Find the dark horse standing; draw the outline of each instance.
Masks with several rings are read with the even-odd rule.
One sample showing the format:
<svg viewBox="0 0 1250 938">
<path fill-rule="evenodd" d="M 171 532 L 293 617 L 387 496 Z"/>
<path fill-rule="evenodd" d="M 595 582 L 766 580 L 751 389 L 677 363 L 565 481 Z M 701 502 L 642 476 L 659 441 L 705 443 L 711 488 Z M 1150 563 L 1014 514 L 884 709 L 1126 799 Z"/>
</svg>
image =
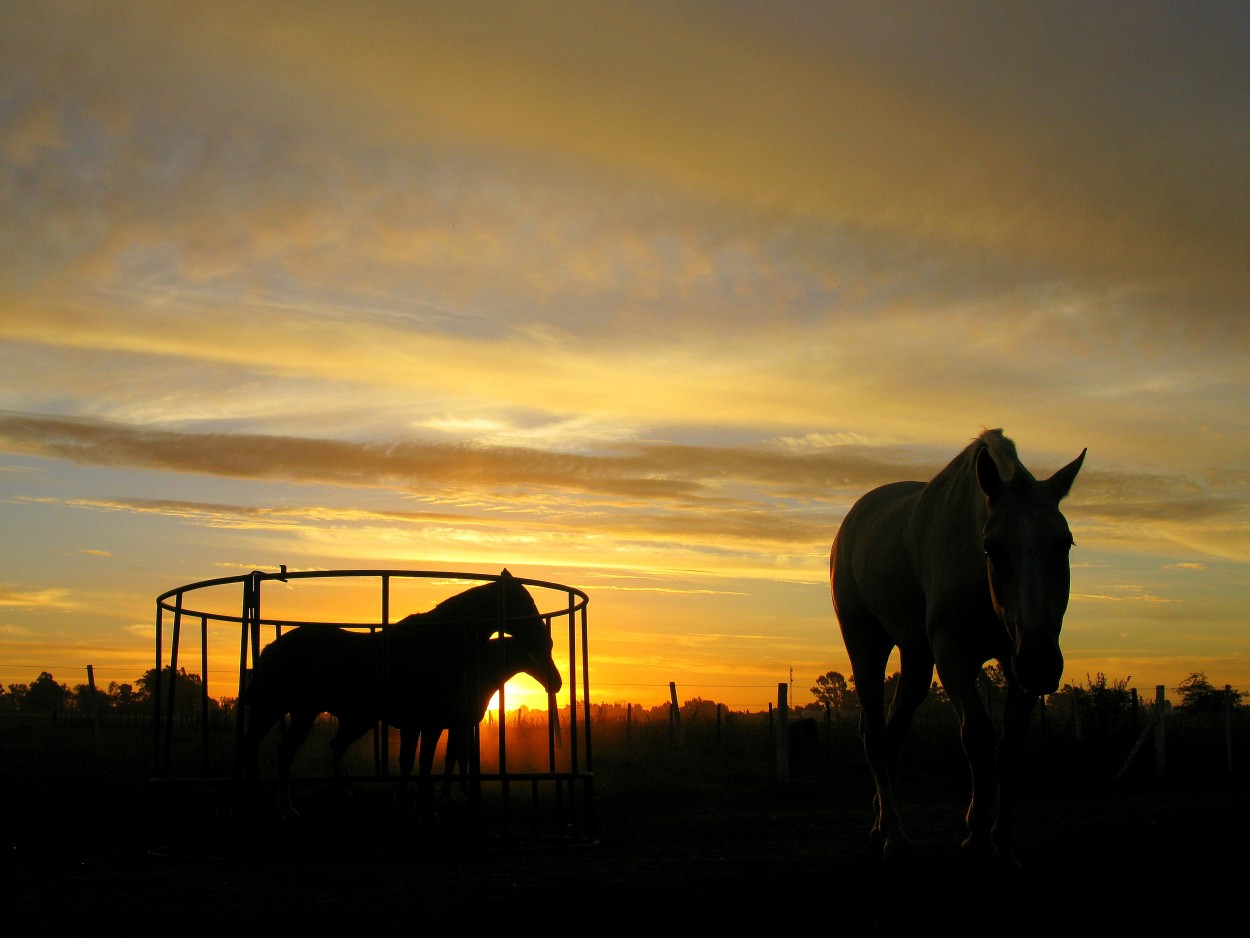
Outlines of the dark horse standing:
<svg viewBox="0 0 1250 938">
<path fill-rule="evenodd" d="M 1086 451 L 1045 481 L 1039 481 L 1020 463 L 1013 443 L 998 430 L 985 431 L 930 482 L 897 482 L 874 489 L 857 501 L 843 521 L 833 545 L 830 562 L 832 594 L 861 704 L 861 736 L 876 785 L 874 839 L 882 842 L 887 861 L 912 847 L 901 826 L 892 788 L 902 746 L 914 714 L 930 688 L 934 667 L 959 717 L 961 738 L 971 768 L 972 792 L 965 849 L 976 854 L 995 851 L 1002 861 L 1014 864 L 1010 827 L 1028 722 L 1037 697 L 1056 691 L 1064 667 L 1058 639 L 1070 592 L 1069 552 L 1074 540 L 1059 507 L 1081 467 Z M 1007 702 L 996 757 L 992 723 L 976 692 L 976 677 L 989 659 L 999 660 L 1007 680 Z M 900 648 L 900 676 L 886 723 L 884 707 L 884 669 L 894 646 Z"/>
<path fill-rule="evenodd" d="M 286 713 L 292 717 L 277 750 L 277 775 L 289 801 L 289 772 L 293 759 L 319 714 L 327 711 L 339 719 L 338 729 L 330 744 L 338 773 L 348 746 L 381 720 L 400 729 L 400 797 L 404 792 L 419 739 L 424 732 L 437 729 L 429 746 L 422 745 L 421 807 L 427 808 L 429 767 L 440 730 L 479 695 L 482 671 L 494 668 L 491 652 L 504 649 L 490 639 L 499 630 L 513 637 L 505 648 L 518 669 L 543 676 L 549 693 L 560 690 L 559 673 L 551 657 L 552 643 L 549 624 L 542 618 L 525 586 L 505 570 L 498 580 L 458 593 L 427 612 L 414 614 L 376 633 L 304 626 L 285 633 L 263 649 L 243 698 L 249 718 L 240 756 L 251 755 L 272 726 Z"/>
<path fill-rule="evenodd" d="M 421 778 L 429 778 L 432 760 L 439 737 L 444 729 L 448 730 L 442 793 L 445 800 L 449 794 L 451 773 L 458 765 L 461 791 L 467 789 L 467 775 L 475 743 L 474 731 L 484 717 L 493 695 L 518 673 L 525 672 L 536 680 L 550 693 L 558 692 L 562 683 L 561 676 L 551 660 L 544 662 L 527 653 L 512 636 L 490 640 L 482 656 L 476 685 L 450 699 L 448 709 L 440 713 L 431 713 L 421 731 Z"/>
</svg>

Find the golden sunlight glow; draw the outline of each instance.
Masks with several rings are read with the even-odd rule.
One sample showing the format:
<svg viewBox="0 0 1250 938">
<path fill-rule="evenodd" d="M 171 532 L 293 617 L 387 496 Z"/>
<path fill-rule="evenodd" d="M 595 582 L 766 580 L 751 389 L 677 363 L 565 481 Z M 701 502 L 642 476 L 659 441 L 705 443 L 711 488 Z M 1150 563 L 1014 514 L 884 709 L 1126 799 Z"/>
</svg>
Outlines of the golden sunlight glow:
<svg viewBox="0 0 1250 938">
<path fill-rule="evenodd" d="M 589 592 L 590 697 L 657 703 L 669 693 L 762 709 L 786 681 L 802 699 L 818 674 L 848 668 L 828 593 L 829 543 L 854 498 L 885 482 L 929 479 L 983 428 L 1003 426 L 1040 478 L 1088 447 L 1089 463 L 1064 508 L 1077 542 L 1063 648 L 1070 669 L 1173 685 L 1194 669 L 1221 681 L 1250 682 L 1250 631 L 1244 629 L 1250 436 L 1246 431 L 1250 210 L 1241 121 L 1250 104 L 1236 15 L 1182 7 L 1124 30 L 1121 10 L 1004 11 L 990 23 L 946 6 L 896 17 L 869 5 L 627 4 L 466 5 L 364 1 L 289 11 L 252 0 L 193 6 L 130 0 L 116 4 L 0 4 L 0 151 L 10 168 L 0 192 L 0 526 L 0 685 L 27 683 L 44 669 L 72 684 L 90 663 L 108 680 L 134 681 L 154 662 L 154 597 L 183 583 L 255 569 L 511 571 Z M 263 617 L 372 625 L 384 617 L 378 580 L 265 581 Z M 214 697 L 238 691 L 239 626 L 209 622 L 207 682 Z M 426 609 L 467 585 L 446 579 L 392 581 L 388 621 Z M 241 591 L 237 585 L 186 597 L 191 609 L 238 615 Z M 180 665 L 203 670 L 197 617 L 181 622 Z M 517 678 L 507 705 L 544 706 L 534 681 Z M 171 650 L 173 619 L 164 616 L 161 654 Z"/>
</svg>

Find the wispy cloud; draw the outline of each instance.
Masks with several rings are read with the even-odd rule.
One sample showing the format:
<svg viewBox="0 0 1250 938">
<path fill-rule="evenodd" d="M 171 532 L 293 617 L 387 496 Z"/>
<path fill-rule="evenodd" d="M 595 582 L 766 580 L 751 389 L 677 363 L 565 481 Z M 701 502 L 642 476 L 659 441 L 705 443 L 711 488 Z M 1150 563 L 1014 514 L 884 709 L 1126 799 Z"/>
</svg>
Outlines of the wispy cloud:
<svg viewBox="0 0 1250 938">
<path fill-rule="evenodd" d="M 25 609 L 39 609 L 68 610 L 77 608 L 79 604 L 70 597 L 70 591 L 62 588 L 53 588 L 31 591 L 0 585 L 0 607 L 11 607 Z"/>
<path fill-rule="evenodd" d="M 1250 187 L 1247 11 L 1225 7 L 1013 7 L 992 20 L 948 4 L 904 12 L 877 4 L 749 6 L 569 2 L 482 11 L 441 3 L 314 4 L 296 17 L 257 0 L 194 6 L 127 0 L 107 5 L 10 5 L 0 16 L 0 389 L 0 506 L 32 535 L 6 559 L 15 594 L 39 595 L 31 570 L 51 556 L 76 583 L 174 542 L 208 566 L 278 555 L 314 566 L 352 558 L 470 560 L 488 550 L 581 571 L 656 577 L 611 583 L 613 600 L 719 603 L 739 582 L 815 585 L 840 515 L 858 494 L 882 482 L 929 478 L 984 426 L 1005 426 L 1038 476 L 1091 449 L 1066 511 L 1075 529 L 1084 594 L 1111 618 L 1194 606 L 1193 586 L 1233 596 L 1250 553 L 1250 435 L 1245 426 Z M 826 621 L 804 633 L 823 649 Z M 164 575 L 185 551 L 153 560 Z"/>
</svg>

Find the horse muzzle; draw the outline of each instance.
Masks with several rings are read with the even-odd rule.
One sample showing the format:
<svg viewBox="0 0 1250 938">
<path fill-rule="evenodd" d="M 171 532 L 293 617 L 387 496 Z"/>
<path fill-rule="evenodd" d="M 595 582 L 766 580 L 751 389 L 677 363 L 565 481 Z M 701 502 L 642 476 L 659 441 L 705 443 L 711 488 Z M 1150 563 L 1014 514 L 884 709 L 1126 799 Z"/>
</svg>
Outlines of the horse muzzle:
<svg viewBox="0 0 1250 938">
<path fill-rule="evenodd" d="M 1056 646 L 1054 649 L 1037 652 L 1021 651 L 1017 653 L 1012 662 L 1012 668 L 1017 682 L 1026 693 L 1035 696 L 1046 696 L 1058 690 L 1064 663 L 1062 654 Z"/>
</svg>

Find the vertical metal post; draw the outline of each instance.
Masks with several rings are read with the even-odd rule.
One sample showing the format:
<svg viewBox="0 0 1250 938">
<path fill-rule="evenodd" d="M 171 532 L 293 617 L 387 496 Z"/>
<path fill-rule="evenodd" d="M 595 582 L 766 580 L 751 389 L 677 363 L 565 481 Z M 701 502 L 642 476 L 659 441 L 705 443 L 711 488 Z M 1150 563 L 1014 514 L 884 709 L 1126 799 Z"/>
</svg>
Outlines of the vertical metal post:
<svg viewBox="0 0 1250 938">
<path fill-rule="evenodd" d="M 236 760 L 241 768 L 245 767 L 244 755 L 248 756 L 246 770 L 254 774 L 256 763 L 253 753 L 242 753 L 244 736 L 250 721 L 250 714 L 245 712 L 243 697 L 249 678 L 248 663 L 250 646 L 250 658 L 253 669 L 260 653 L 260 606 L 259 583 L 261 575 L 259 571 L 254 571 L 243 580 L 243 595 L 240 619 L 240 657 L 239 690 L 236 730 Z"/>
<path fill-rule="evenodd" d="M 175 604 L 173 629 L 171 645 L 169 673 L 171 677 L 165 725 L 165 747 L 163 755 L 162 777 L 169 778 L 172 749 L 173 722 L 175 713 L 177 665 L 179 647 L 183 597 L 181 591 L 177 596 Z M 158 670 L 158 687 L 162 682 L 163 674 Z"/>
<path fill-rule="evenodd" d="M 155 666 L 154 673 L 155 677 L 153 725 L 154 736 L 153 745 L 153 775 L 159 778 L 162 761 L 161 756 L 162 709 L 161 680 L 162 647 L 163 641 L 163 607 L 158 599 L 155 633 Z"/>
<path fill-rule="evenodd" d="M 209 731 L 209 697 L 208 684 L 209 680 L 208 659 L 208 616 L 204 614 L 201 618 L 201 656 L 202 702 L 201 712 L 202 726 L 202 753 L 203 775 L 206 779 L 209 775 L 210 758 Z"/>
<path fill-rule="evenodd" d="M 510 826 L 510 789 L 506 761 L 506 712 L 504 691 L 501 685 L 499 696 L 499 717 L 498 743 L 499 770 L 501 789 L 501 807 L 504 835 L 506 843 Z M 507 589 L 498 589 L 497 594 L 497 633 L 502 636 L 505 631 L 507 611 L 506 600 Z M 497 577 L 493 582 L 500 583 Z"/>
<path fill-rule="evenodd" d="M 376 642 L 381 649 L 375 672 L 375 693 L 380 686 L 381 701 L 379 710 L 382 714 L 381 729 L 375 724 L 374 733 L 375 763 L 375 774 L 383 776 L 389 775 L 389 725 L 385 716 L 386 703 L 389 699 L 390 668 L 389 663 L 390 648 L 389 611 L 390 604 L 389 587 L 390 577 L 384 573 L 381 578 L 381 633 Z"/>
<path fill-rule="evenodd" d="M 788 685 L 782 681 L 778 686 L 778 725 L 776 759 L 778 782 L 789 782 L 789 748 L 788 715 L 789 711 L 788 700 Z"/>
<path fill-rule="evenodd" d="M 580 633 L 582 656 L 582 678 L 583 682 L 582 695 L 585 712 L 584 726 L 585 736 L 585 766 L 588 773 L 593 771 L 593 756 L 590 709 L 587 610 L 584 605 L 581 610 Z M 570 593 L 570 623 L 576 618 L 573 610 L 574 604 L 574 594 Z"/>
<path fill-rule="evenodd" d="M 569 735 L 570 771 L 576 773 L 580 770 L 579 755 L 579 720 L 577 707 L 578 695 L 577 687 L 578 661 L 576 652 L 577 642 L 575 617 L 570 612 L 567 618 L 567 641 L 569 668 L 568 688 L 569 710 Z M 570 594 L 570 607 L 573 600 Z"/>
<path fill-rule="evenodd" d="M 249 608 L 247 580 L 243 585 L 243 602 L 239 621 L 240 625 L 238 688 L 236 700 L 236 764 L 240 772 L 252 772 L 255 766 L 246 762 L 244 758 L 243 747 L 245 735 L 248 727 L 248 718 L 247 707 L 244 702 L 244 694 L 247 688 L 250 671 L 248 667 Z"/>
</svg>

